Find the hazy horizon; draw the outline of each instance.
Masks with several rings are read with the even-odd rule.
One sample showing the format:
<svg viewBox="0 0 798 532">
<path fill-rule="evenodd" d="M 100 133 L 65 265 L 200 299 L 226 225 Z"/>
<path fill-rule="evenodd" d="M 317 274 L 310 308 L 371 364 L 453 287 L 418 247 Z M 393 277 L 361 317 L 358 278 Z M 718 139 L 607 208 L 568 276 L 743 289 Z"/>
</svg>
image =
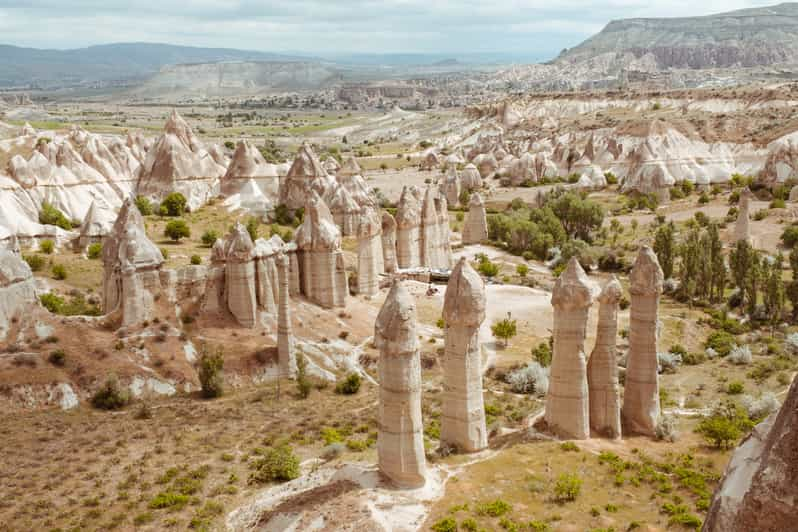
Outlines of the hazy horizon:
<svg viewBox="0 0 798 532">
<path fill-rule="evenodd" d="M 29 48 L 66 50 L 106 44 L 138 42 L 214 48 L 224 48 L 330 58 L 359 54 L 420 54 L 452 57 L 485 54 L 537 61 L 553 58 L 564 48 L 574 46 L 602 29 L 612 19 L 639 17 L 697 16 L 750 7 L 772 5 L 778 2 L 757 0 L 709 1 L 699 4 L 682 0 L 660 1 L 652 4 L 643 0 L 608 0 L 597 2 L 566 0 L 555 5 L 538 0 L 497 0 L 489 4 L 475 0 L 448 2 L 436 0 L 343 0 L 332 3 L 321 0 L 275 0 L 264 6 L 247 0 L 222 2 L 207 0 L 180 2 L 165 0 L 156 4 L 134 0 L 128 2 L 85 0 L 65 2 L 50 0 L 31 0 L 23 6 L 0 0 L 0 43 Z"/>
</svg>

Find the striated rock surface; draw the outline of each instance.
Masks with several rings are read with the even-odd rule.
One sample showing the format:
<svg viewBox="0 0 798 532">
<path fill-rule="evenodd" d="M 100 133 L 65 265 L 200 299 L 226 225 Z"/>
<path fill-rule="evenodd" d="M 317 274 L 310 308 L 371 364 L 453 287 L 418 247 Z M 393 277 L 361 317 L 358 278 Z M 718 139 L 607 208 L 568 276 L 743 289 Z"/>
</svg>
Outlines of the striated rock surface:
<svg viewBox="0 0 798 532">
<path fill-rule="evenodd" d="M 266 161 L 258 149 L 245 141 L 239 141 L 225 174 L 221 180 L 220 193 L 225 196 L 231 196 L 248 192 L 243 190 L 246 184 L 252 181 L 257 184 L 260 190 L 272 203 L 278 201 L 279 181 L 277 166 Z"/>
<path fill-rule="evenodd" d="M 258 316 L 256 289 L 256 282 L 255 247 L 247 230 L 242 224 L 237 223 L 231 230 L 224 242 L 224 252 L 226 261 L 225 274 L 225 299 L 229 310 L 239 324 L 245 327 L 255 327 Z"/>
<path fill-rule="evenodd" d="M 325 308 L 344 307 L 346 303 L 346 294 L 348 289 L 341 245 L 341 234 L 327 206 L 313 191 L 305 209 L 305 218 L 296 232 L 295 239 L 298 249 L 300 280 L 300 290 L 308 299 Z"/>
<path fill-rule="evenodd" d="M 621 434 L 620 401 L 616 347 L 618 332 L 618 312 L 619 302 L 622 296 L 622 287 L 614 275 L 604 288 L 598 298 L 600 304 L 596 345 L 589 359 L 587 369 L 589 396 L 590 428 L 598 434 L 611 438 L 619 438 Z"/>
<path fill-rule="evenodd" d="M 0 248 L 0 339 L 4 341 L 14 321 L 25 317 L 37 303 L 36 288 L 34 277 L 28 265 L 17 252 Z"/>
<path fill-rule="evenodd" d="M 758 425 L 733 453 L 722 480 L 717 488 L 702 530 L 706 532 L 746 532 L 750 531 L 775 532 L 794 530 L 798 516 L 798 496 L 795 491 L 798 477 L 798 380 L 794 380 L 779 412 L 771 414 L 767 419 Z"/>
<path fill-rule="evenodd" d="M 321 197 L 325 197 L 330 189 L 334 184 L 334 179 L 329 176 L 309 144 L 304 143 L 300 148 L 286 176 L 280 185 L 279 197 L 280 203 L 286 205 L 290 209 L 297 209 L 305 206 L 312 198 L 312 192 Z"/>
<path fill-rule="evenodd" d="M 362 210 L 360 205 L 352 196 L 347 188 L 337 182 L 328 189 L 327 195 L 322 198 L 329 208 L 335 222 L 341 229 L 343 236 L 352 236 L 357 235 L 358 230 L 361 220 Z"/>
<path fill-rule="evenodd" d="M 374 341 L 380 351 L 379 366 L 379 409 L 378 458 L 380 472 L 398 486 L 405 488 L 415 488 L 425 485 L 426 463 L 423 436 L 423 426 L 421 408 L 421 373 L 415 301 L 399 280 L 394 280 L 392 287 L 376 319 Z"/>
<path fill-rule="evenodd" d="M 450 167 L 444 180 L 441 186 L 441 192 L 446 198 L 448 203 L 454 205 L 458 205 L 461 191 L 461 181 L 459 173 L 455 166 Z"/>
<path fill-rule="evenodd" d="M 382 233 L 381 237 L 382 243 L 383 263 L 385 272 L 392 273 L 396 271 L 397 267 L 397 244 L 396 240 L 397 236 L 397 225 L 393 216 L 385 210 L 382 214 Z"/>
<path fill-rule="evenodd" d="M 465 218 L 462 235 L 462 240 L 464 245 L 477 244 L 488 239 L 488 229 L 485 205 L 481 195 L 477 193 L 472 193 L 469 204 L 469 211 Z"/>
<path fill-rule="evenodd" d="M 478 170 L 474 164 L 468 163 L 461 174 L 461 187 L 470 191 L 481 189 L 483 185 L 482 178 Z"/>
<path fill-rule="evenodd" d="M 112 210 L 104 206 L 99 205 L 97 200 L 93 200 L 87 213 L 86 217 L 80 227 L 80 235 L 77 242 L 77 249 L 81 252 L 85 252 L 90 245 L 96 243 L 102 243 L 103 239 L 111 232 L 115 221 L 115 216 Z"/>
<path fill-rule="evenodd" d="M 750 190 L 746 187 L 740 195 L 738 206 L 738 216 L 735 224 L 734 233 L 734 243 L 743 240 L 751 244 L 750 225 L 750 203 L 753 199 L 753 195 Z"/>
<path fill-rule="evenodd" d="M 157 246 L 147 237 L 142 216 L 130 197 L 124 203 L 111 232 L 107 237 L 103 245 L 103 309 L 106 314 L 119 313 L 122 327 L 153 319 L 155 295 L 160 292 L 160 272 L 164 262 L 163 255 Z"/>
<path fill-rule="evenodd" d="M 285 254 L 281 254 L 276 258 L 279 281 L 278 331 L 278 363 L 281 376 L 294 376 L 297 370 L 291 322 L 289 276 L 290 260 Z"/>
<path fill-rule="evenodd" d="M 337 182 L 345 188 L 357 204 L 363 207 L 369 206 L 374 207 L 375 203 L 370 194 L 370 190 L 366 182 L 361 175 L 362 170 L 354 157 L 349 156 L 338 171 L 336 176 Z"/>
<path fill-rule="evenodd" d="M 479 329 L 485 318 L 486 297 L 484 284 L 481 277 L 468 263 L 465 258 L 461 258 L 451 273 L 444 298 L 443 317 L 445 324 L 445 353 L 443 362 L 444 388 L 442 404 L 440 440 L 464 452 L 478 451 L 487 447 L 487 437 L 482 388 L 482 370 L 481 349 L 479 341 Z"/>
<path fill-rule="evenodd" d="M 658 305 L 663 286 L 664 276 L 656 256 L 650 247 L 644 245 L 640 250 L 630 275 L 630 286 L 631 302 L 629 336 L 629 348 L 624 389 L 624 399 L 622 412 L 624 433 L 653 436 L 660 416 L 657 351 L 658 335 Z"/>
<path fill-rule="evenodd" d="M 577 258 L 573 257 L 556 282 L 552 292 L 552 304 L 554 308 L 554 349 L 551 367 L 549 389 L 546 397 L 545 420 L 549 431 L 562 438 L 571 439 L 586 439 L 590 438 L 589 413 L 589 396 L 586 360 L 584 345 L 589 308 L 593 299 L 590 283 Z"/>
<path fill-rule="evenodd" d="M 421 205 L 412 189 L 405 185 L 400 198 L 396 213 L 396 245 L 397 263 L 399 268 L 409 268 L 421 266 L 421 235 L 420 231 L 421 221 Z"/>
<path fill-rule="evenodd" d="M 370 208 L 366 208 L 361 219 L 357 235 L 358 241 L 358 260 L 357 293 L 364 295 L 373 295 L 379 291 L 379 277 L 384 271 L 382 244 L 382 221 L 379 213 Z"/>
</svg>

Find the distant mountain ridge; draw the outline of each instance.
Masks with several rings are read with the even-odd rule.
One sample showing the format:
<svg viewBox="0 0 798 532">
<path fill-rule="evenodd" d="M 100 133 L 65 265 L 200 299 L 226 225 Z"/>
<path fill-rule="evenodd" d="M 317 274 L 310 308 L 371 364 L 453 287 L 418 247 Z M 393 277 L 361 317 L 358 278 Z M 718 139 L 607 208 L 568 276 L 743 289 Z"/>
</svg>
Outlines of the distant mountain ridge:
<svg viewBox="0 0 798 532">
<path fill-rule="evenodd" d="M 235 61 L 307 61 L 313 58 L 264 52 L 219 48 L 204 48 L 153 43 L 117 43 L 70 50 L 56 50 L 25 48 L 8 45 L 0 45 L 0 87 L 27 85 L 50 86 L 119 80 L 133 80 L 148 77 L 167 65 Z"/>
<path fill-rule="evenodd" d="M 654 61 L 658 69 L 679 68 L 699 69 L 767 66 L 798 63 L 798 3 L 784 3 L 769 7 L 751 8 L 707 16 L 671 18 L 636 18 L 611 21 L 602 31 L 573 48 L 564 50 L 555 60 L 555 64 L 584 62 L 611 54 L 632 54 L 636 59 L 645 58 Z"/>
</svg>

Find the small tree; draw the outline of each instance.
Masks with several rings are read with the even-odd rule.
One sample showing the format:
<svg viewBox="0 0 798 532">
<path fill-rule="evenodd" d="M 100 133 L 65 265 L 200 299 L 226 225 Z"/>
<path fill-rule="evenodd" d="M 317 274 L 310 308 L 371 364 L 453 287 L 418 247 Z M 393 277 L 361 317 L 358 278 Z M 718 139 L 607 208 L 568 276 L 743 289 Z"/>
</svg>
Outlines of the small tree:
<svg viewBox="0 0 798 532">
<path fill-rule="evenodd" d="M 92 396 L 91 403 L 95 408 L 107 410 L 114 410 L 122 408 L 129 403 L 130 399 L 129 393 L 121 388 L 115 376 L 111 375 L 105 382 L 101 388 Z"/>
<path fill-rule="evenodd" d="M 673 274 L 676 248 L 675 239 L 675 224 L 671 222 L 658 228 L 655 235 L 653 249 L 656 254 L 663 271 L 664 277 L 667 279 L 672 278 Z"/>
<path fill-rule="evenodd" d="M 173 220 L 168 222 L 164 231 L 164 235 L 176 242 L 184 238 L 190 237 L 190 229 L 184 220 Z"/>
<path fill-rule="evenodd" d="M 208 230 L 203 233 L 201 238 L 203 245 L 207 247 L 212 247 L 215 243 L 219 236 L 218 232 L 214 230 Z"/>
<path fill-rule="evenodd" d="M 525 278 L 528 273 L 529 269 L 529 267 L 525 264 L 518 264 L 516 268 L 516 272 L 520 277 Z"/>
<path fill-rule="evenodd" d="M 161 206 L 165 214 L 173 217 L 182 216 L 186 210 L 187 200 L 180 192 L 173 192 L 166 196 L 162 201 Z"/>
<path fill-rule="evenodd" d="M 554 499 L 560 503 L 573 501 L 579 496 L 583 482 L 578 475 L 574 474 L 563 473 L 558 477 L 554 487 Z"/>
<path fill-rule="evenodd" d="M 307 374 L 307 362 L 304 355 L 302 353 L 298 353 L 296 357 L 297 370 L 296 374 L 297 388 L 298 394 L 300 398 L 305 399 L 309 396 L 312 386 Z"/>
<path fill-rule="evenodd" d="M 345 378 L 337 383 L 335 389 L 335 393 L 339 394 L 350 395 L 355 394 L 359 391 L 361 384 L 361 376 L 357 373 L 353 372 L 348 374 Z"/>
<path fill-rule="evenodd" d="M 45 254 L 52 254 L 54 250 L 54 241 L 47 239 L 43 240 L 39 243 L 39 251 Z"/>
<path fill-rule="evenodd" d="M 141 196 L 137 196 L 135 200 L 135 204 L 138 209 L 143 216 L 151 215 L 153 211 L 152 205 L 150 201 L 147 197 Z"/>
<path fill-rule="evenodd" d="M 220 348 L 212 352 L 206 345 L 203 345 L 199 356 L 198 365 L 198 377 L 201 384 L 202 396 L 205 398 L 214 398 L 223 395 L 223 377 L 224 355 Z"/>
<path fill-rule="evenodd" d="M 517 335 L 517 324 L 516 320 L 512 319 L 509 312 L 507 318 L 494 322 L 491 328 L 492 334 L 497 338 L 502 340 L 504 347 L 509 346 L 509 340 Z"/>
<path fill-rule="evenodd" d="M 87 255 L 89 259 L 96 259 L 100 258 L 102 251 L 102 243 L 93 243 L 88 247 L 87 251 Z"/>
</svg>

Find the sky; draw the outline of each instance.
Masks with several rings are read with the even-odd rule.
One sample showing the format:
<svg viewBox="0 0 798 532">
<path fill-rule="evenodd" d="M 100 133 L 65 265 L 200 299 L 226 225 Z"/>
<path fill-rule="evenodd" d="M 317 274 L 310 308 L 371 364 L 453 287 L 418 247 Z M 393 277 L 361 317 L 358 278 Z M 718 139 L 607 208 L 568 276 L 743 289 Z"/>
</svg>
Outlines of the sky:
<svg viewBox="0 0 798 532">
<path fill-rule="evenodd" d="M 596 0 L 272 0 L 268 1 L 230 0 L 0 0 L 0 43 L 29 47 L 65 49 L 118 42 L 154 42 L 207 47 L 224 47 L 250 50 L 327 55 L 338 53 L 432 53 L 441 54 L 499 52 L 536 59 L 550 59 L 563 48 L 573 46 L 600 30 L 609 20 L 636 17 L 693 16 L 774 4 L 779 0 Z"/>
</svg>

